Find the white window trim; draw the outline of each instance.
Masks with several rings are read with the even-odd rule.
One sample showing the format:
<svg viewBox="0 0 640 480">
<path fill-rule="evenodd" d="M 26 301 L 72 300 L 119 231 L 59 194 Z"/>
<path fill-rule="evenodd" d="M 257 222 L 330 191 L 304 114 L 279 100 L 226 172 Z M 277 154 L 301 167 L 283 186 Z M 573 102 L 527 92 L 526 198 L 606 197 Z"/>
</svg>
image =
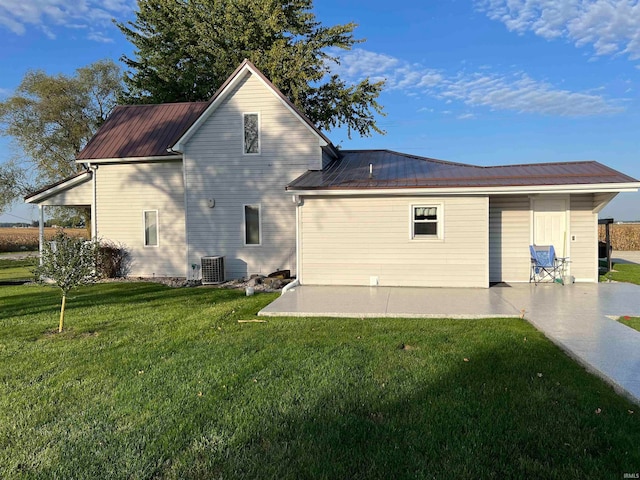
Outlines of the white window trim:
<svg viewBox="0 0 640 480">
<path fill-rule="evenodd" d="M 160 245 L 160 236 L 159 217 L 157 209 L 147 209 L 142 211 L 142 239 L 144 248 L 158 248 Z M 157 237 L 156 241 L 156 245 L 146 245 L 146 213 L 155 211 L 156 219 L 156 235 Z"/>
<path fill-rule="evenodd" d="M 262 245 L 262 209 L 261 204 L 257 203 L 258 204 L 243 204 L 242 210 L 243 220 L 242 228 L 243 232 L 243 242 L 244 246 L 251 247 L 257 247 Z M 247 243 L 246 218 L 246 207 L 258 207 L 258 217 L 259 239 L 259 243 L 255 244 L 251 244 Z"/>
<path fill-rule="evenodd" d="M 409 229 L 409 237 L 411 241 L 422 242 L 444 241 L 444 207 L 442 203 L 417 203 L 409 205 L 409 218 L 410 222 Z M 435 223 L 437 224 L 437 235 L 432 236 L 422 235 L 416 236 L 414 232 L 415 221 L 414 220 L 414 208 L 437 208 L 437 219 Z"/>
<path fill-rule="evenodd" d="M 241 146 L 242 154 L 246 156 L 252 156 L 261 155 L 261 117 L 260 112 L 242 112 L 242 126 L 241 124 L 242 131 L 242 144 Z M 254 153 L 249 153 L 245 152 L 245 131 L 244 126 L 245 124 L 244 119 L 246 115 L 257 115 L 258 121 L 258 151 Z"/>
</svg>

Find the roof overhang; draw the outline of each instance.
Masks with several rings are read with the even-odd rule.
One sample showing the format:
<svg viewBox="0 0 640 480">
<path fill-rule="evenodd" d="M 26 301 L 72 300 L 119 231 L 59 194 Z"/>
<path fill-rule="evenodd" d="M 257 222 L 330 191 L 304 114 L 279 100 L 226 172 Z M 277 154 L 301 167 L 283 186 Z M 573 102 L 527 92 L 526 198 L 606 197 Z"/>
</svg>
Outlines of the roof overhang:
<svg viewBox="0 0 640 480">
<path fill-rule="evenodd" d="M 26 203 L 37 204 L 63 191 L 67 190 L 83 183 L 91 179 L 92 177 L 92 172 L 86 171 L 79 174 L 44 188 L 25 197 L 24 199 Z"/>
<path fill-rule="evenodd" d="M 176 151 L 175 154 L 155 156 L 137 157 L 108 158 L 94 159 L 84 159 L 74 161 L 80 164 L 100 164 L 123 163 L 146 163 L 150 162 L 173 161 L 178 161 L 183 159 L 182 154 Z"/>
<path fill-rule="evenodd" d="M 335 148 L 324 134 L 323 134 L 292 104 L 284 96 L 251 62 L 245 60 L 227 80 L 216 93 L 212 99 L 210 104 L 200 116 L 175 143 L 171 148 L 171 150 L 183 152 L 187 142 L 209 117 L 228 96 L 231 91 L 244 79 L 247 74 L 252 74 L 280 101 L 282 105 L 301 121 L 310 132 L 318 138 L 319 146 L 324 147 L 329 147 L 334 155 L 336 155 Z"/>
<path fill-rule="evenodd" d="M 324 189 L 313 189 L 299 190 L 288 188 L 286 192 L 301 196 L 367 196 L 371 195 L 392 196 L 437 195 L 455 195 L 459 196 L 486 195 L 533 194 L 560 194 L 583 193 L 607 193 L 636 192 L 640 187 L 640 182 L 633 183 L 585 184 L 562 185 L 483 187 L 451 187 L 379 188 L 343 189 L 338 188 Z"/>
</svg>

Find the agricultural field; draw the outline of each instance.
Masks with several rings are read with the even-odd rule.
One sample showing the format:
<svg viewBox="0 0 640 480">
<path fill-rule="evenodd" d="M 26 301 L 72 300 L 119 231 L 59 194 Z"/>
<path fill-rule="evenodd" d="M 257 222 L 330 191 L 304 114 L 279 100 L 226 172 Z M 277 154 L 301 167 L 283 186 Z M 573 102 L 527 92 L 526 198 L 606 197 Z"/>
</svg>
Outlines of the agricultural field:
<svg viewBox="0 0 640 480">
<path fill-rule="evenodd" d="M 640 251 L 640 223 L 628 223 L 626 224 L 612 224 L 610 227 L 611 242 L 613 250 L 626 251 Z M 599 241 L 605 241 L 605 225 L 599 225 Z"/>
<path fill-rule="evenodd" d="M 38 251 L 38 237 L 39 233 L 38 228 L 19 228 L 8 227 L 4 228 L 0 228 L 0 252 L 17 252 Z M 83 228 L 77 229 L 71 228 L 63 229 L 68 235 L 76 237 L 84 237 L 88 239 L 89 235 L 87 230 Z M 45 239 L 52 239 L 60 229 L 56 228 L 45 228 Z"/>
</svg>

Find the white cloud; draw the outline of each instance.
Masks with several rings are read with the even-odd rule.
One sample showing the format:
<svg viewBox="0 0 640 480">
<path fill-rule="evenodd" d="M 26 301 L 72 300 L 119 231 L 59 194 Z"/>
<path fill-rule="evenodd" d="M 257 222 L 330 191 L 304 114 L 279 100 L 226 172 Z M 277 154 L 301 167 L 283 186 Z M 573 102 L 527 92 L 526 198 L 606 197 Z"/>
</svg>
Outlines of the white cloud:
<svg viewBox="0 0 640 480">
<path fill-rule="evenodd" d="M 503 22 L 509 30 L 521 33 L 530 31 L 546 39 L 566 38 L 578 47 L 590 45 L 596 55 L 627 54 L 631 60 L 640 59 L 640 0 L 476 0 L 476 5 L 492 19 Z"/>
<path fill-rule="evenodd" d="M 54 27 L 60 27 L 76 29 L 82 29 L 90 27 L 90 32 L 87 36 L 88 39 L 101 42 L 109 41 L 104 31 L 111 26 L 111 19 L 117 16 L 121 17 L 130 13 L 135 6 L 135 0 L 25 0 L 21 1 L 11 0 L 0 0 L 0 27 L 4 27 L 17 35 L 24 35 L 29 27 L 34 27 L 38 29 L 51 39 L 55 39 Z"/>
<path fill-rule="evenodd" d="M 547 83 L 534 80 L 524 73 L 508 75 L 492 74 L 462 74 L 446 83 L 439 95 L 444 98 L 458 100 L 469 106 L 483 106 L 498 110 L 510 110 L 525 113 L 532 113 L 568 117 L 588 116 L 621 112 L 623 108 L 608 101 L 600 95 L 558 89 Z"/>
<path fill-rule="evenodd" d="M 387 89 L 392 90 L 399 90 L 409 94 L 417 92 L 442 100 L 446 104 L 460 103 L 469 107 L 486 107 L 497 110 L 506 110 L 527 113 L 571 117 L 590 116 L 616 113 L 625 110 L 618 102 L 611 101 L 601 94 L 598 89 L 587 92 L 574 92 L 570 90 L 558 88 L 547 82 L 536 80 L 521 72 L 509 73 L 492 73 L 484 66 L 477 74 L 464 71 L 452 74 L 403 61 L 393 57 L 357 49 L 343 57 L 341 64 L 333 69 L 341 76 L 352 81 L 356 81 L 368 76 L 387 79 Z M 467 112 L 459 118 L 469 118 L 471 112 Z"/>
<path fill-rule="evenodd" d="M 476 118 L 476 115 L 472 113 L 466 113 L 458 116 L 457 118 L 463 120 Z"/>
</svg>

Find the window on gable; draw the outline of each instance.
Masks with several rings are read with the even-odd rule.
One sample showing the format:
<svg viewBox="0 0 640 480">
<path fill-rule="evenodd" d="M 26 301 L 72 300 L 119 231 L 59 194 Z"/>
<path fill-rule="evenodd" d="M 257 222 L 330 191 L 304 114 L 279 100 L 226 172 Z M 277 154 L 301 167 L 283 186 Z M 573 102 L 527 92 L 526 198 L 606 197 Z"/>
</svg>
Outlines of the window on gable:
<svg viewBox="0 0 640 480">
<path fill-rule="evenodd" d="M 441 207 L 437 205 L 412 206 L 412 238 L 416 239 L 423 238 L 442 238 L 441 211 Z"/>
<path fill-rule="evenodd" d="M 245 235 L 245 245 L 261 245 L 261 236 L 260 205 L 244 205 Z"/>
<path fill-rule="evenodd" d="M 260 151 L 259 115 L 256 113 L 245 113 L 243 116 L 243 150 L 245 154 L 259 154 Z"/>
<path fill-rule="evenodd" d="M 149 210 L 143 212 L 144 232 L 144 246 L 158 246 L 158 214 L 157 210 Z"/>
</svg>

